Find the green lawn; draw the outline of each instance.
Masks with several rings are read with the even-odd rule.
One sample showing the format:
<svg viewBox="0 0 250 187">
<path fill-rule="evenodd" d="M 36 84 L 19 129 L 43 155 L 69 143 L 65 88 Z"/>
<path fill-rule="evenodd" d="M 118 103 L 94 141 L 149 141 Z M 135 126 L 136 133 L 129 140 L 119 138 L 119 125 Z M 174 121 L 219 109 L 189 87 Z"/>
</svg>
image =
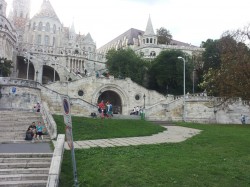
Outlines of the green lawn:
<svg viewBox="0 0 250 187">
<path fill-rule="evenodd" d="M 167 129 L 160 126 L 154 125 L 146 121 L 140 120 L 121 120 L 107 119 L 103 119 L 97 118 L 99 119 L 87 118 L 78 117 L 72 116 L 73 129 L 72 127 L 74 141 L 81 140 L 101 139 L 106 138 L 128 137 L 141 136 L 145 136 L 155 134 L 163 131 Z M 63 120 L 63 116 L 59 116 L 55 115 L 54 118 L 57 124 L 57 130 L 59 134 L 65 134 L 65 125 Z"/>
<path fill-rule="evenodd" d="M 237 125 L 211 125 L 189 124 L 178 124 L 180 125 L 187 126 L 203 130 L 202 133 L 184 142 L 173 144 L 146 145 L 125 147 L 105 148 L 94 148 L 82 150 L 75 150 L 78 175 L 78 179 L 80 186 L 97 187 L 158 187 L 156 186 L 169 187 L 173 186 L 178 187 L 184 186 L 189 187 L 245 187 L 250 186 L 250 127 Z M 65 151 L 60 182 L 60 187 L 68 187 L 73 186 L 73 176 L 70 151 Z"/>
</svg>

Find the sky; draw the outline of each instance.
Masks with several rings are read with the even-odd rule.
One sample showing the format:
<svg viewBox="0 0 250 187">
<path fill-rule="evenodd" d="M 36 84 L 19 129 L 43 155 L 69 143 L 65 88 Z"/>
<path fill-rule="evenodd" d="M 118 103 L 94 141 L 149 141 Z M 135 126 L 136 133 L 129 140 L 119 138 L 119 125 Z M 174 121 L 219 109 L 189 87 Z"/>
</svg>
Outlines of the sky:
<svg viewBox="0 0 250 187">
<path fill-rule="evenodd" d="M 78 33 L 85 34 L 90 33 L 98 48 L 130 29 L 133 28 L 145 31 L 149 15 L 151 18 L 154 30 L 155 31 L 161 27 L 168 29 L 172 35 L 173 39 L 184 42 L 189 43 L 193 45 L 200 46 L 201 42 L 210 38 L 213 39 L 219 39 L 223 32 L 240 28 L 242 28 L 250 23 L 250 0 L 163 0 L 69 0 L 50 0 L 51 3 L 61 22 L 68 27 L 74 22 L 76 32 Z M 31 17 L 39 10 L 43 0 L 31 0 Z M 11 8 L 11 4 L 12 0 L 6 0 L 9 6 L 7 10 Z"/>
</svg>

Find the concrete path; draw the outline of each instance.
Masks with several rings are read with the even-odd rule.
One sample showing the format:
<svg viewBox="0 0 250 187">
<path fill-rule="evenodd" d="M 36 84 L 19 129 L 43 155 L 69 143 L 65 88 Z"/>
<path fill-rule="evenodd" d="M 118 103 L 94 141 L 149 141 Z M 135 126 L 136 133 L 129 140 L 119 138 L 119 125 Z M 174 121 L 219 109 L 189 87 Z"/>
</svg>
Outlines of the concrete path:
<svg viewBox="0 0 250 187">
<path fill-rule="evenodd" d="M 200 133 L 202 131 L 201 130 L 184 127 L 176 126 L 167 126 L 165 131 L 151 136 L 136 137 L 122 138 L 102 139 L 95 140 L 75 141 L 74 144 L 74 148 L 77 149 L 87 149 L 93 147 L 104 147 L 102 148 L 108 147 L 125 146 L 144 145 L 149 144 L 170 143 L 176 143 L 184 141 L 189 138 Z M 69 148 L 67 143 L 65 143 L 65 149 L 69 150 Z"/>
</svg>

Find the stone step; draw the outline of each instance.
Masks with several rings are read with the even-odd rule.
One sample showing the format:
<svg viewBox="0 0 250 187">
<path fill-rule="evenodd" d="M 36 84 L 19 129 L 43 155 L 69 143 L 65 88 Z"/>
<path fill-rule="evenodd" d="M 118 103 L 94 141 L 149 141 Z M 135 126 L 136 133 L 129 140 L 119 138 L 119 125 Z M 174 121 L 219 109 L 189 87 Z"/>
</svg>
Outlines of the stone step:
<svg viewBox="0 0 250 187">
<path fill-rule="evenodd" d="M 47 137 L 42 140 L 36 140 L 33 142 L 31 140 L 29 141 L 23 139 L 25 138 L 21 139 L 12 140 L 14 139 L 10 140 L 11 139 L 2 139 L 0 140 L 0 144 L 7 144 L 12 143 L 10 144 L 14 143 L 19 144 L 25 143 L 23 144 L 31 143 L 42 143 L 40 142 L 45 143 L 50 143 L 50 141 L 51 141 L 49 137 Z"/>
<path fill-rule="evenodd" d="M 46 162 L 50 162 L 51 160 L 51 158 L 0 158 L 0 163 L 18 163 L 16 162 L 20 163 L 24 163 L 35 162 L 39 162 L 43 161 Z"/>
<path fill-rule="evenodd" d="M 35 174 L 32 173 L 28 174 L 20 174 L 4 175 L 0 175 L 0 181 L 25 181 L 34 180 L 32 181 L 37 180 L 47 180 L 48 178 L 48 173 L 46 174 Z"/>
<path fill-rule="evenodd" d="M 150 122 L 157 125 L 168 126 L 172 126 L 175 124 L 171 121 L 153 121 L 149 120 L 149 122 Z"/>
<path fill-rule="evenodd" d="M 10 181 L 0 182 L 0 187 L 46 187 L 47 181 L 48 180 L 31 180 L 29 181 Z"/>
<path fill-rule="evenodd" d="M 54 153 L 17 153 L 19 154 L 15 153 L 1 153 L 0 156 L 0 158 L 44 158 L 49 157 L 47 158 L 52 158 L 53 154 Z"/>
<path fill-rule="evenodd" d="M 36 174 L 48 174 L 49 172 L 49 168 L 15 168 L 13 169 L 0 169 L 0 175 L 8 175 L 23 174 L 31 174 L 29 173 Z"/>
<path fill-rule="evenodd" d="M 31 162 L 27 163 L 0 163 L 0 169 L 4 169 L 19 168 L 49 168 L 50 166 L 50 162 Z"/>
</svg>

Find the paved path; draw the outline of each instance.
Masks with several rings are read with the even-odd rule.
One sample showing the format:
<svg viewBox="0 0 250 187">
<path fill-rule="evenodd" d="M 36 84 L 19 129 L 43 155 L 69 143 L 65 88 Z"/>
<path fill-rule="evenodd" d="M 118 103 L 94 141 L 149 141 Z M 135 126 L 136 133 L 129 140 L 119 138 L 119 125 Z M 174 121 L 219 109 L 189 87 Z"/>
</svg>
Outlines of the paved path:
<svg viewBox="0 0 250 187">
<path fill-rule="evenodd" d="M 77 149 L 87 149 L 93 147 L 104 147 L 102 148 L 109 147 L 123 146 L 144 145 L 149 144 L 170 143 L 175 143 L 184 141 L 189 138 L 200 133 L 202 131 L 201 130 L 184 127 L 176 126 L 167 126 L 165 131 L 151 136 L 136 137 L 122 138 L 102 139 L 95 140 L 75 141 L 74 144 L 74 148 Z M 66 142 L 65 145 L 65 149 L 69 150 L 69 148 Z"/>
</svg>

